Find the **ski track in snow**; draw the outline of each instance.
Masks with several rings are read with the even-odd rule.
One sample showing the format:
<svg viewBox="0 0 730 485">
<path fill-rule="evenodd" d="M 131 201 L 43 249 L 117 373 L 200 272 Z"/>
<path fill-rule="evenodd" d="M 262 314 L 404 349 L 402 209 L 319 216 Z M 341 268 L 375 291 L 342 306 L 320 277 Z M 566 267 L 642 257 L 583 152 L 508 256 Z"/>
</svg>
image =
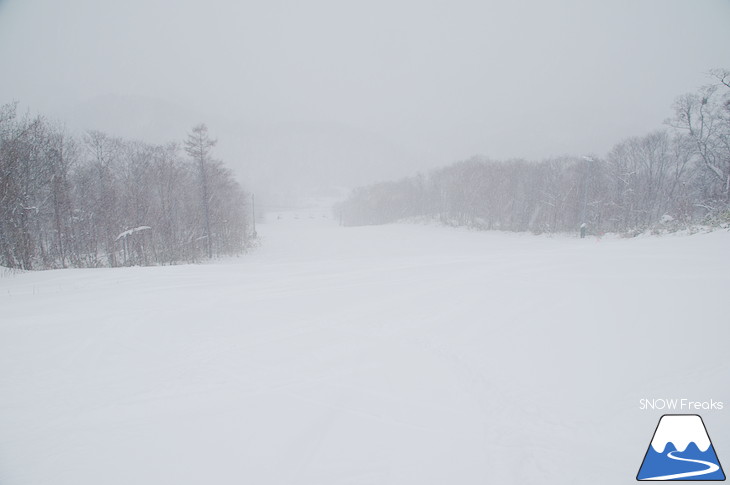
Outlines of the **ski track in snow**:
<svg viewBox="0 0 730 485">
<path fill-rule="evenodd" d="M 716 383 L 730 379 L 727 357 L 727 295 L 730 288 L 730 233 L 598 240 L 473 231 L 424 225 L 394 225 L 345 228 L 322 216 L 324 208 L 274 214 L 258 226 L 262 246 L 249 255 L 209 264 L 164 267 L 48 271 L 0 277 L 0 484 L 160 484 L 427 484 L 540 483 L 612 484 L 632 482 L 660 412 L 637 411 L 640 397 L 681 397 L 728 400 Z M 719 454 L 730 447 L 730 419 L 712 411 L 706 417 Z"/>
</svg>

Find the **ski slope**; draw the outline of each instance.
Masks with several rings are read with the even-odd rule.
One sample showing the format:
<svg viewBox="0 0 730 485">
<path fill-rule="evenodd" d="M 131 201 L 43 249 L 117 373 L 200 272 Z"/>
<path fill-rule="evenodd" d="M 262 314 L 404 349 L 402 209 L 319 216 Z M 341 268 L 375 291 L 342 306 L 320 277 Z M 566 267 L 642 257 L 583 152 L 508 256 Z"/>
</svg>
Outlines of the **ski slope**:
<svg viewBox="0 0 730 485">
<path fill-rule="evenodd" d="M 685 397 L 730 402 L 727 386 L 730 378 L 728 296 L 730 288 L 730 233 L 600 240 L 481 232 L 413 224 L 342 228 L 329 218 L 326 208 L 274 213 L 258 226 L 262 246 L 245 257 L 210 264 L 167 267 L 47 271 L 0 277 L 0 483 L 4 485 L 253 484 L 594 484 L 632 483 L 662 411 L 638 411 L 640 398 Z M 730 410 L 702 412 L 721 461 L 730 461 Z"/>
</svg>

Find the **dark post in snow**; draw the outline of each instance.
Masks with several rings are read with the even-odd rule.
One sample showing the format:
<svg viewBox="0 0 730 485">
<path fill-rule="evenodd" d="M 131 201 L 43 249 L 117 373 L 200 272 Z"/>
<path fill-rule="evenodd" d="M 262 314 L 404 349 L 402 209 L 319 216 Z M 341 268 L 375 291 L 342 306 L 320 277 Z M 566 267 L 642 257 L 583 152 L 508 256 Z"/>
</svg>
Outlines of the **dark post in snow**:
<svg viewBox="0 0 730 485">
<path fill-rule="evenodd" d="M 257 236 L 256 227 L 256 223 L 255 202 L 255 196 L 252 192 L 251 196 L 252 204 L 252 220 L 253 228 L 252 237 L 255 239 Z"/>
<path fill-rule="evenodd" d="M 587 212 L 588 184 L 590 176 L 590 172 L 594 159 L 588 156 L 581 157 L 587 162 L 586 167 L 585 173 L 586 173 L 584 180 L 583 201 L 581 214 L 580 237 L 585 239 L 586 230 L 587 226 L 586 222 Z"/>
</svg>

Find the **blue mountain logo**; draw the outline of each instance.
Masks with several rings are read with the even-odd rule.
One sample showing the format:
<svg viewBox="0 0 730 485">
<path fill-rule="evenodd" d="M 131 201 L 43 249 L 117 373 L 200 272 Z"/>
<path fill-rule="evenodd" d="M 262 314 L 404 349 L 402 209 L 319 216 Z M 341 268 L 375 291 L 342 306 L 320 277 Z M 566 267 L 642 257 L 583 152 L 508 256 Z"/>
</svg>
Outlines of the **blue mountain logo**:
<svg viewBox="0 0 730 485">
<path fill-rule="evenodd" d="M 640 481 L 682 481 L 686 480 L 697 481 L 724 481 L 726 477 L 700 415 L 672 415 L 668 414 L 661 417 L 636 478 Z"/>
</svg>

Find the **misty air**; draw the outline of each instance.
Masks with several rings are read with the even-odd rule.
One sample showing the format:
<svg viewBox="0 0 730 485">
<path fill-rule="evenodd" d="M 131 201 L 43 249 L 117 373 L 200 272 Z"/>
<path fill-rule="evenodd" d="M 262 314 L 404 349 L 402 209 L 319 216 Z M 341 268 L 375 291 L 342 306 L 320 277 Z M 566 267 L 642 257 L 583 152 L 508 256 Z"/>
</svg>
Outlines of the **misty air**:
<svg viewBox="0 0 730 485">
<path fill-rule="evenodd" d="M 556 1 L 196 1 L 0 0 L 0 483 L 4 485 L 196 484 L 325 485 L 364 484 L 613 484 L 647 480 L 725 480 L 722 462 L 730 463 L 729 327 L 730 257 L 730 4 L 726 0 Z"/>
</svg>

